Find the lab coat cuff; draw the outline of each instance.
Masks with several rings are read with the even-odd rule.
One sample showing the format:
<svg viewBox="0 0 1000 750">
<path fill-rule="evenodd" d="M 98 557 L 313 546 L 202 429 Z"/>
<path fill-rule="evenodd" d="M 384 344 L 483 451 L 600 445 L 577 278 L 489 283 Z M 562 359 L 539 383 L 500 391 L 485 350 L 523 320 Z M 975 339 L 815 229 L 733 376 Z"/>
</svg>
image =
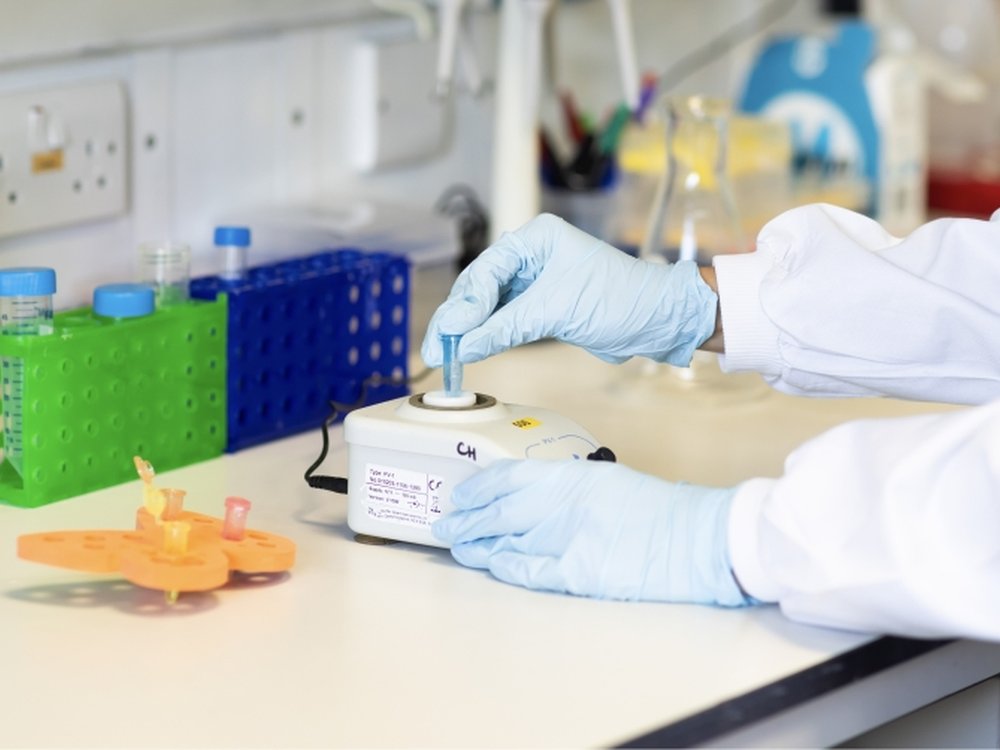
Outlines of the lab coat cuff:
<svg viewBox="0 0 1000 750">
<path fill-rule="evenodd" d="M 727 372 L 754 371 L 766 376 L 779 376 L 783 368 L 778 349 L 779 330 L 766 315 L 761 305 L 760 290 L 763 279 L 773 266 L 773 260 L 768 253 L 758 251 L 751 253 L 715 256 L 713 263 L 716 273 L 726 353 L 720 359 L 721 368 Z"/>
<path fill-rule="evenodd" d="M 751 597 L 761 602 L 774 602 L 779 600 L 779 588 L 767 574 L 762 565 L 759 534 L 761 513 L 764 500 L 768 497 L 776 483 L 774 479 L 759 478 L 746 481 L 738 487 L 730 508 L 728 528 L 728 543 L 732 570 L 742 590 Z"/>
</svg>

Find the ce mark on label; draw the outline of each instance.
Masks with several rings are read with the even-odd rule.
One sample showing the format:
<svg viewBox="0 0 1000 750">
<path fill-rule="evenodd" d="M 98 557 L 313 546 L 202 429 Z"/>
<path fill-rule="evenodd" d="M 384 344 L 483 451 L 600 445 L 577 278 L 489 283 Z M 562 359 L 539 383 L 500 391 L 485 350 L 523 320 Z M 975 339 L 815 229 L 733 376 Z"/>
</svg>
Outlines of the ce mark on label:
<svg viewBox="0 0 1000 750">
<path fill-rule="evenodd" d="M 456 447 L 457 454 L 461 456 L 467 457 L 474 461 L 476 460 L 476 449 L 473 447 L 465 444 L 464 442 L 460 441 Z"/>
<path fill-rule="evenodd" d="M 435 478 L 429 478 L 427 484 L 428 489 L 430 492 L 434 492 L 438 490 L 441 486 L 443 484 L 443 480 Z"/>
</svg>

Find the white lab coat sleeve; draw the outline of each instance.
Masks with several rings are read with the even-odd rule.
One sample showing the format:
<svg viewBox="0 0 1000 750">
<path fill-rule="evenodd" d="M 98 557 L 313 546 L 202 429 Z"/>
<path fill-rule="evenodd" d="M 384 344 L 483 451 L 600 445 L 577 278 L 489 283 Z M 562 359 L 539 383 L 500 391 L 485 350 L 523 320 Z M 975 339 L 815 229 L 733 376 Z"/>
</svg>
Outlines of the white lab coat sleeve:
<svg viewBox="0 0 1000 750">
<path fill-rule="evenodd" d="M 864 631 L 919 637 L 963 637 L 1000 641 L 1000 401 L 938 414 L 892 419 L 864 420 L 843 424 L 802 445 L 788 458 L 782 478 L 755 479 L 738 486 L 729 520 L 729 547 L 734 572 L 746 592 L 762 601 L 777 602 L 788 618 L 807 623 Z"/>
<path fill-rule="evenodd" d="M 973 404 L 1000 397 L 1000 220 L 942 219 L 926 224 L 902 240 L 892 236 L 871 218 L 823 203 L 794 208 L 772 220 L 760 231 L 754 253 L 715 257 L 726 352 L 721 363 L 726 371 L 756 370 L 777 390 L 798 395 L 837 396 L 889 395 L 908 399 Z"/>
</svg>

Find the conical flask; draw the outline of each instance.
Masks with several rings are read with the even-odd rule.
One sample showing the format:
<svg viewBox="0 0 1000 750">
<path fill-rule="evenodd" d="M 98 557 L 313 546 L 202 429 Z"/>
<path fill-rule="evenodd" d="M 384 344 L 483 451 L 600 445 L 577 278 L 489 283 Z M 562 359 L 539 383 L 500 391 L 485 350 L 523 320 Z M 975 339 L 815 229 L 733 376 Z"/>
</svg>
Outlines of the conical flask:
<svg viewBox="0 0 1000 750">
<path fill-rule="evenodd" d="M 665 96 L 658 105 L 665 126 L 666 158 L 640 251 L 640 258 L 653 262 L 693 261 L 702 266 L 710 266 L 715 255 L 750 251 L 752 247 L 744 233 L 730 183 L 727 162 L 731 108 L 728 100 L 696 96 Z M 649 364 L 643 368 L 646 374 L 655 376 L 657 390 L 672 390 L 686 398 L 694 396 L 710 402 L 755 398 L 767 389 L 757 374 L 727 375 L 721 371 L 717 355 L 697 350 L 688 368 Z"/>
<path fill-rule="evenodd" d="M 714 255 L 747 251 L 751 248 L 743 234 L 727 171 L 728 130 L 731 108 L 727 100 L 697 96 L 668 96 L 661 99 L 659 106 L 665 127 L 666 149 L 665 167 L 660 179 L 639 256 L 650 261 L 692 260 L 701 265 L 710 265 Z"/>
</svg>

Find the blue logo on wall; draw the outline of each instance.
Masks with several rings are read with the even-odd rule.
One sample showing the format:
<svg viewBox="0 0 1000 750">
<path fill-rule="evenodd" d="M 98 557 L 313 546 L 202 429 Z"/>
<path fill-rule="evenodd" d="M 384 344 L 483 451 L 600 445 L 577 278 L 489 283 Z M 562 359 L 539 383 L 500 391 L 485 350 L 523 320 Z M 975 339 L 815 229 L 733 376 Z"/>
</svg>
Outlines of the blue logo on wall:
<svg viewBox="0 0 1000 750">
<path fill-rule="evenodd" d="M 873 60 L 876 39 L 874 31 L 862 22 L 844 22 L 837 27 L 837 33 L 828 39 L 818 36 L 779 38 L 770 43 L 763 51 L 751 72 L 740 104 L 744 111 L 787 122 L 791 132 L 796 171 L 817 174 L 859 174 L 874 186 L 878 175 L 878 132 L 865 85 L 865 72 Z"/>
</svg>

